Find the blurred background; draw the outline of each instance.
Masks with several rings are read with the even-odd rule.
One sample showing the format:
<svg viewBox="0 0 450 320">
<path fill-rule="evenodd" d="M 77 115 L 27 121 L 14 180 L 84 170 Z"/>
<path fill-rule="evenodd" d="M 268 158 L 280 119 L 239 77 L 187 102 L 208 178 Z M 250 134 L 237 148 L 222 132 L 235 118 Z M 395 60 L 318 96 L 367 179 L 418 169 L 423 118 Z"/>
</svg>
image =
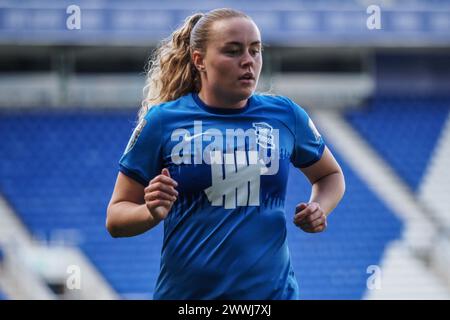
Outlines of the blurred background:
<svg viewBox="0 0 450 320">
<path fill-rule="evenodd" d="M 260 27 L 265 48 L 263 69 L 258 90 L 287 95 L 306 109 L 344 170 L 347 186 L 344 199 L 330 217 L 328 230 L 321 234 L 305 234 L 291 223 L 296 203 L 310 199 L 310 186 L 299 170 L 291 168 L 286 205 L 288 237 L 294 269 L 299 282 L 301 299 L 450 299 L 450 0 L 385 0 L 224 1 L 74 0 L 0 0 L 0 299 L 152 299 L 159 268 L 162 239 L 162 226 L 134 238 L 112 239 L 105 228 L 106 210 L 118 171 L 118 163 L 134 127 L 145 78 L 144 68 L 153 49 L 192 13 L 222 7 L 240 9 L 250 15 Z"/>
</svg>

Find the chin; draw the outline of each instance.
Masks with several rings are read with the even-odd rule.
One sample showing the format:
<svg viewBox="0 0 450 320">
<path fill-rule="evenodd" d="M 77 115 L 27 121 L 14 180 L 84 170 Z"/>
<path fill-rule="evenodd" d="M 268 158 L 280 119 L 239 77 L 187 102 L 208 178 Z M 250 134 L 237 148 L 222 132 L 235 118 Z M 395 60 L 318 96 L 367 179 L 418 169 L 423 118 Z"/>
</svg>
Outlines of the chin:
<svg viewBox="0 0 450 320">
<path fill-rule="evenodd" d="M 256 88 L 247 88 L 245 89 L 241 89 L 237 95 L 239 96 L 239 100 L 241 100 L 248 99 L 254 92 Z"/>
</svg>

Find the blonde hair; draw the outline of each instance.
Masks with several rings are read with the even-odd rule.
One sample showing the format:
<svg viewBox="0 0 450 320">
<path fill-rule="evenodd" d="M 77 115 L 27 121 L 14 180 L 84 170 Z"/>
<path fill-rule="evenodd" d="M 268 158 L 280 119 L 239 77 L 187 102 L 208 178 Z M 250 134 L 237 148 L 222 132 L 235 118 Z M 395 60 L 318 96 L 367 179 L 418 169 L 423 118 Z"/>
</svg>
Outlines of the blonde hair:
<svg viewBox="0 0 450 320">
<path fill-rule="evenodd" d="M 242 12 L 232 9 L 224 8 L 210 11 L 206 14 L 200 13 L 196 13 L 186 18 L 184 24 L 176 30 L 157 47 L 149 61 L 146 76 L 146 83 L 143 90 L 144 98 L 138 114 L 138 121 L 143 118 L 151 106 L 176 99 L 190 92 L 199 92 L 201 87 L 200 75 L 193 63 L 191 57 L 192 50 L 197 50 L 202 53 L 205 53 L 211 27 L 214 22 L 225 19 L 237 17 L 252 19 Z"/>
</svg>

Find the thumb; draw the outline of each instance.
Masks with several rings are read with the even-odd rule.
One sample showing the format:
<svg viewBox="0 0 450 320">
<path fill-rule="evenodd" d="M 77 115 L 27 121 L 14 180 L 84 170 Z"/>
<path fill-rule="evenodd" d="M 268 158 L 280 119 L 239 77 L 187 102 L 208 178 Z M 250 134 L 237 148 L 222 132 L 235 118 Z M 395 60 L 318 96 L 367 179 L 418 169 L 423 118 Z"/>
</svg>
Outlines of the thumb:
<svg viewBox="0 0 450 320">
<path fill-rule="evenodd" d="M 164 176 L 170 177 L 170 174 L 168 169 L 167 168 L 163 168 L 161 172 L 161 174 L 166 175 Z"/>
</svg>

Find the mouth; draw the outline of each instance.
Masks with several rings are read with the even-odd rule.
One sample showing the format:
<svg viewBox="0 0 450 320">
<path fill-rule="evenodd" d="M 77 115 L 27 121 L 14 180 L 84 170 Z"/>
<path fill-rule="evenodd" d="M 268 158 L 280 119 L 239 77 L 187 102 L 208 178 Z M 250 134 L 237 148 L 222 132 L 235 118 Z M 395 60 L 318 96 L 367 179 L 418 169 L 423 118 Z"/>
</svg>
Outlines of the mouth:
<svg viewBox="0 0 450 320">
<path fill-rule="evenodd" d="M 246 82 L 251 82 L 255 81 L 255 79 L 253 73 L 249 72 L 246 73 L 242 75 L 242 76 L 238 78 L 239 81 Z"/>
</svg>

